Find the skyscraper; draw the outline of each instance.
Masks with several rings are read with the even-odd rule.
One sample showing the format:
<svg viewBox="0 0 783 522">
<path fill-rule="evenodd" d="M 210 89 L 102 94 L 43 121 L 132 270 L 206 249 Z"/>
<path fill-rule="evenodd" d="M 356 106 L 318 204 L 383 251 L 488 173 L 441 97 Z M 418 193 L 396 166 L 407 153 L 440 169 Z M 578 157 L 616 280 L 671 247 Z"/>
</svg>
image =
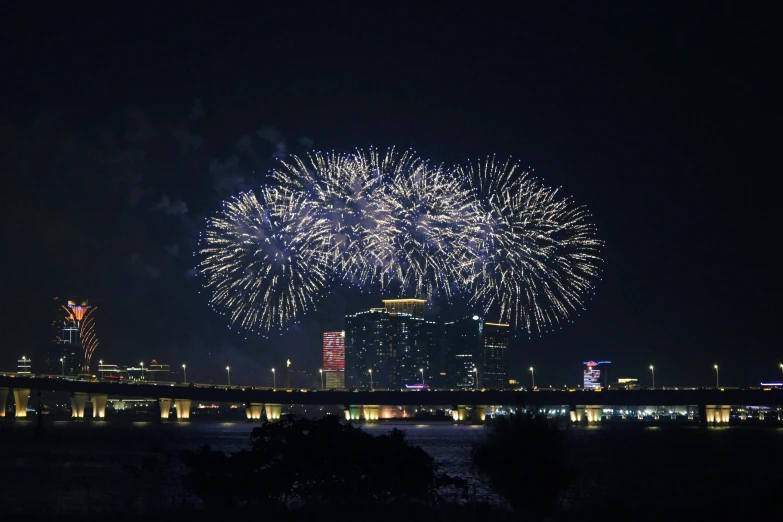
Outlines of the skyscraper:
<svg viewBox="0 0 783 522">
<path fill-rule="evenodd" d="M 384 308 L 373 308 L 368 311 L 346 316 L 345 342 L 346 358 L 346 378 L 348 387 L 369 387 L 371 382 L 377 388 L 398 389 L 406 384 L 424 381 L 434 382 L 436 371 L 433 366 L 440 360 L 441 330 L 438 324 L 425 320 L 423 316 L 426 301 L 421 299 L 393 299 L 383 301 Z"/>
<path fill-rule="evenodd" d="M 385 309 L 377 309 L 346 316 L 345 338 L 346 366 L 346 387 L 370 388 L 371 383 L 376 387 L 386 388 L 392 386 L 394 366 L 394 354 L 392 342 L 391 317 Z"/>
<path fill-rule="evenodd" d="M 508 384 L 509 377 L 508 372 L 508 360 L 507 353 L 511 328 L 509 324 L 493 323 L 485 322 L 484 327 L 483 350 L 483 357 L 481 370 L 481 386 L 485 388 L 502 389 Z"/>
<path fill-rule="evenodd" d="M 325 374 L 325 387 L 328 389 L 340 389 L 345 388 L 345 331 L 339 332 L 324 332 L 323 337 L 323 370 Z"/>
<path fill-rule="evenodd" d="M 446 350 L 446 373 L 451 386 L 459 388 L 504 388 L 508 381 L 508 364 L 507 351 L 511 329 L 508 324 L 486 322 L 477 315 L 472 315 L 444 325 L 444 335 Z"/>
<path fill-rule="evenodd" d="M 391 299 L 383 300 L 384 307 L 386 311 L 393 315 L 400 314 L 405 314 L 422 319 L 424 318 L 424 310 L 427 300 L 407 298 L 409 299 Z"/>
<path fill-rule="evenodd" d="M 444 336 L 446 352 L 446 371 L 450 385 L 459 388 L 477 388 L 478 384 L 481 347 L 483 338 L 484 322 L 479 316 L 475 315 L 444 324 Z"/>
<path fill-rule="evenodd" d="M 70 300 L 65 304 L 55 297 L 55 318 L 52 324 L 54 339 L 46 353 L 44 360 L 45 371 L 54 374 L 62 373 L 68 375 L 75 375 L 84 371 L 89 371 L 92 356 L 99 344 L 95 329 L 94 314 L 97 308 L 90 305 L 88 300 L 80 301 Z"/>
</svg>

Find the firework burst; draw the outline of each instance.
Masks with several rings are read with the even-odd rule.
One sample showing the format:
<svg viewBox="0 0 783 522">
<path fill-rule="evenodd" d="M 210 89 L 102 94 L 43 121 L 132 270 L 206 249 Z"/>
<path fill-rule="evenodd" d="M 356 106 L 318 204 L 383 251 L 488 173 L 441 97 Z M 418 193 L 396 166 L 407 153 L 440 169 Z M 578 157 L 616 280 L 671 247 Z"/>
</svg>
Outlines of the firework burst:
<svg viewBox="0 0 783 522">
<path fill-rule="evenodd" d="M 496 161 L 494 157 L 453 170 L 433 165 L 410 152 L 367 150 L 348 154 L 314 153 L 303 158 L 292 156 L 271 172 L 277 186 L 260 190 L 258 197 L 247 192 L 225 203 L 221 212 L 207 223 L 200 268 L 212 295 L 210 304 L 230 315 L 232 323 L 246 329 L 269 329 L 283 325 L 305 312 L 327 288 L 330 278 L 342 279 L 363 286 L 372 284 L 429 298 L 440 294 L 449 299 L 461 293 L 499 319 L 511 321 L 530 332 L 556 326 L 583 308 L 599 272 L 601 243 L 586 209 L 558 196 L 558 191 L 544 186 L 516 164 Z"/>
<path fill-rule="evenodd" d="M 222 211 L 209 221 L 203 241 L 201 269 L 212 292 L 211 305 L 230 314 L 231 322 L 245 329 L 268 329 L 283 325 L 303 313 L 314 304 L 315 299 L 326 287 L 327 275 L 330 270 L 328 251 L 331 234 L 328 223 L 314 216 L 304 196 L 285 191 L 266 188 L 260 191 L 259 198 L 253 193 L 244 193 L 225 203 Z"/>
<path fill-rule="evenodd" d="M 573 205 L 570 198 L 558 198 L 558 190 L 543 186 L 527 172 L 511 161 L 499 162 L 490 157 L 462 169 L 463 175 L 473 187 L 477 202 L 481 208 L 477 224 L 480 240 L 474 243 L 473 286 L 472 300 L 488 310 L 497 309 L 501 320 L 508 320 L 530 331 L 540 331 L 556 325 L 584 307 L 586 297 L 592 292 L 599 270 L 601 241 L 595 238 L 595 228 L 589 221 L 590 213 L 583 207 Z"/>
</svg>

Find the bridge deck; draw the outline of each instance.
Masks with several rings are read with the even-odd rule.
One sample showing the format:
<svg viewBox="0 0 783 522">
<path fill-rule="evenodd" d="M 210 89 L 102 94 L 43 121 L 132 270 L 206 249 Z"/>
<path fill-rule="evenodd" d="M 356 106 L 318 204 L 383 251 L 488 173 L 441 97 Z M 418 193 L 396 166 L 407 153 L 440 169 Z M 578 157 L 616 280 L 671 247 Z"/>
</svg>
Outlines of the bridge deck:
<svg viewBox="0 0 783 522">
<path fill-rule="evenodd" d="M 612 406 L 648 406 L 652 405 L 681 406 L 707 404 L 772 406 L 783 405 L 783 390 L 738 389 L 646 390 L 565 391 L 555 390 L 527 391 L 369 391 L 300 391 L 242 388 L 211 387 L 145 383 L 88 382 L 68 380 L 56 377 L 47 378 L 0 375 L 0 387 L 21 388 L 43 391 L 78 392 L 93 394 L 107 394 L 114 397 L 135 397 L 189 399 L 202 402 L 227 402 L 317 405 L 414 405 L 431 406 L 476 405 L 543 406 L 599 405 Z"/>
</svg>

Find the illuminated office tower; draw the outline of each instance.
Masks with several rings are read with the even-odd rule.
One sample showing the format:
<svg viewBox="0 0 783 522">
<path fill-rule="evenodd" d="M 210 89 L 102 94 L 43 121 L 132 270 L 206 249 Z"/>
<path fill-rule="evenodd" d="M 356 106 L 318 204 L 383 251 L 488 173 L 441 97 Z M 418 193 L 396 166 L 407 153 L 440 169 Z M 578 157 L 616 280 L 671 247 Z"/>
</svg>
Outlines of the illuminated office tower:
<svg viewBox="0 0 783 522">
<path fill-rule="evenodd" d="M 508 384 L 508 347 L 511 330 L 510 325 L 506 324 L 486 322 L 477 314 L 444 324 L 444 339 L 446 351 L 446 359 L 445 372 L 448 379 L 447 386 L 462 388 L 480 388 L 503 389 Z"/>
<path fill-rule="evenodd" d="M 339 332 L 324 332 L 323 337 L 323 369 L 325 376 L 325 387 L 328 389 L 341 389 L 345 388 L 345 331 Z"/>
<path fill-rule="evenodd" d="M 484 327 L 484 321 L 479 316 L 475 315 L 444 324 L 444 336 L 446 355 L 446 372 L 449 380 L 446 386 L 460 388 L 479 388 L 480 368 Z"/>
<path fill-rule="evenodd" d="M 483 358 L 480 373 L 481 376 L 480 385 L 485 388 L 496 389 L 503 389 L 508 383 L 509 377 L 507 353 L 511 329 L 509 324 L 494 323 L 484 322 L 482 346 L 483 346 Z"/>
<path fill-rule="evenodd" d="M 415 318 L 424 319 L 424 309 L 427 302 L 426 300 L 418 299 L 386 299 L 388 300 L 383 300 L 384 308 L 388 313 L 393 315 L 400 314 L 406 314 Z"/>
<path fill-rule="evenodd" d="M 390 314 L 384 308 L 374 308 L 368 311 L 346 316 L 345 337 L 345 375 L 347 388 L 369 388 L 371 384 L 376 388 L 391 388 L 393 381 L 394 359 L 392 327 Z"/>
</svg>

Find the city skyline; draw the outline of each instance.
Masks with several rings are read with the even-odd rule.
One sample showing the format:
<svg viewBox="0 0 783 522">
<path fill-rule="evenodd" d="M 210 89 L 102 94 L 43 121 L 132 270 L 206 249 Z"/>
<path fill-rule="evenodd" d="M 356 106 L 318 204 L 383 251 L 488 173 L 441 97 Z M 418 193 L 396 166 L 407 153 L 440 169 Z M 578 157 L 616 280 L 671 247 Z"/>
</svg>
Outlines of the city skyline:
<svg viewBox="0 0 783 522">
<path fill-rule="evenodd" d="M 419 18 L 391 12 L 378 27 L 365 24 L 368 11 L 321 6 L 305 12 L 277 5 L 260 20 L 234 12 L 223 13 L 232 38 L 213 30 L 214 12 L 194 7 L 187 27 L 174 14 L 108 6 L 96 24 L 59 5 L 45 15 L 20 5 L 3 33 L 13 51 L 2 56 L 3 70 L 14 71 L 3 84 L 0 154 L 4 172 L 2 243 L 12 252 L 2 260 L 3 286 L 18 312 L 0 335 L 0 357 L 11 366 L 50 340 L 47 325 L 52 295 L 86 295 L 99 304 L 100 356 L 105 360 L 165 360 L 218 382 L 230 365 L 233 379 L 250 381 L 291 359 L 303 367 L 318 368 L 323 331 L 339 331 L 344 316 L 399 296 L 396 288 L 362 291 L 341 280 L 315 313 L 297 317 L 281 335 L 247 335 L 227 327 L 231 319 L 214 313 L 192 267 L 205 221 L 235 194 L 272 185 L 271 169 L 290 154 L 396 147 L 450 166 L 487 157 L 512 158 L 547 186 L 562 187 L 560 194 L 588 207 L 604 243 L 602 277 L 584 310 L 545 335 L 515 335 L 507 349 L 512 376 L 523 381 L 532 365 L 540 385 L 561 384 L 578 375 L 586 358 L 613 360 L 612 373 L 644 378 L 654 364 L 656 384 L 711 384 L 716 363 L 723 383 L 740 384 L 775 378 L 782 359 L 776 332 L 777 267 L 768 245 L 780 220 L 774 195 L 765 181 L 776 145 L 773 134 L 763 131 L 774 118 L 777 85 L 769 78 L 777 47 L 742 14 L 726 6 L 706 10 L 688 6 L 674 14 L 665 6 L 636 6 L 599 14 L 579 5 L 555 11 L 557 24 L 539 22 L 550 6 L 506 6 L 471 10 L 422 8 Z M 427 320 L 448 322 L 478 312 L 445 296 L 433 303 Z M 296 32 L 273 22 L 276 16 L 295 21 Z M 144 26 L 149 39 L 141 42 L 130 28 Z M 240 59 L 249 50 L 256 59 Z"/>
</svg>

